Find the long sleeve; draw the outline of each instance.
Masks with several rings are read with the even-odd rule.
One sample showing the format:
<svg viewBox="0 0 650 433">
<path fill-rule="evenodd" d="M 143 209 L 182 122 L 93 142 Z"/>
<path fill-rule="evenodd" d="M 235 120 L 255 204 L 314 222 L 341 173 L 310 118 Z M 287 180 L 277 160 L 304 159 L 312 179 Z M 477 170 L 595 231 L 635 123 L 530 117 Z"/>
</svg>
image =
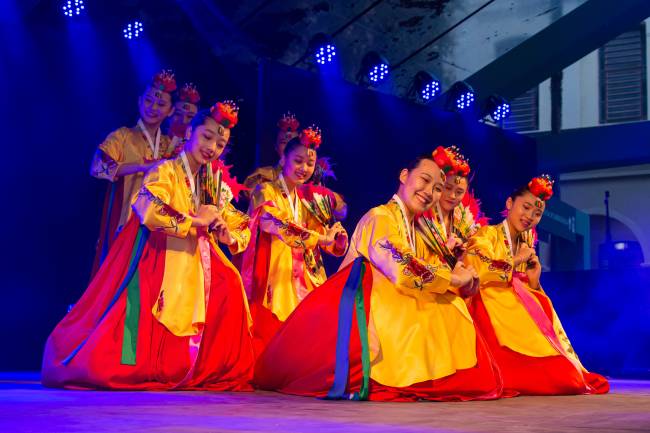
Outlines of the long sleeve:
<svg viewBox="0 0 650 433">
<path fill-rule="evenodd" d="M 250 218 L 245 214 L 236 209 L 231 203 L 227 203 L 227 204 L 223 211 L 223 218 L 227 225 L 231 235 L 235 239 L 235 243 L 229 246 L 229 249 L 232 254 L 242 253 L 247 247 L 251 238 L 251 234 L 249 226 L 249 222 Z"/>
<path fill-rule="evenodd" d="M 389 279 L 396 287 L 398 291 L 410 296 L 417 297 L 434 293 L 444 293 L 449 290 L 451 277 L 449 267 L 440 263 L 430 263 L 417 257 L 415 253 L 404 240 L 398 229 L 398 222 L 389 215 L 377 212 L 365 216 L 366 221 L 359 223 L 352 242 L 358 253 L 365 257 Z"/>
<path fill-rule="evenodd" d="M 254 192 L 252 197 L 251 208 L 255 212 L 259 212 L 259 225 L 261 230 L 279 238 L 283 242 L 291 247 L 298 248 L 314 248 L 318 245 L 319 233 L 299 225 L 293 222 L 289 213 L 278 206 L 277 202 L 280 197 L 275 192 L 272 185 L 268 182 L 257 187 Z"/>
<path fill-rule="evenodd" d="M 485 226 L 478 230 L 476 234 L 469 239 L 467 246 L 467 252 L 465 256 L 465 263 L 474 267 L 478 274 L 481 285 L 491 282 L 506 282 L 510 281 L 512 277 L 513 265 L 512 259 L 506 255 L 497 253 L 498 235 L 496 226 Z"/>
<path fill-rule="evenodd" d="M 306 227 L 311 231 L 323 235 L 327 234 L 327 230 L 318 220 L 318 219 L 311 214 L 310 211 L 303 206 L 302 211 L 305 215 Z M 334 242 L 329 245 L 320 247 L 322 251 L 326 252 L 326 253 L 336 257 L 340 257 L 344 255 L 347 251 L 348 243 L 341 249 L 337 248 L 336 242 Z"/>
<path fill-rule="evenodd" d="M 132 208 L 139 218 L 142 224 L 152 231 L 162 231 L 169 235 L 182 238 L 186 237 L 191 227 L 191 217 L 175 209 L 170 205 L 174 191 L 182 187 L 173 170 L 173 166 L 170 162 L 156 166 L 150 170 L 145 178 L 144 183 L 138 194 L 133 201 Z"/>
<path fill-rule="evenodd" d="M 92 160 L 90 172 L 91 176 L 101 179 L 105 179 L 114 182 L 117 177 L 117 171 L 121 163 L 124 163 L 124 150 L 125 142 L 128 136 L 129 128 L 121 128 L 108 135 L 106 139 L 99 145 Z"/>
</svg>

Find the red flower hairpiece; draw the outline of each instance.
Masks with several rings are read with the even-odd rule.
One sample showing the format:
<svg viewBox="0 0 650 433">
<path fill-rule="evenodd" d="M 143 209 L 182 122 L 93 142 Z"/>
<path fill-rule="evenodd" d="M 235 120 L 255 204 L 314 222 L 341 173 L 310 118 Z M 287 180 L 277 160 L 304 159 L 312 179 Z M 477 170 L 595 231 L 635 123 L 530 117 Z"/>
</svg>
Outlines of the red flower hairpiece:
<svg viewBox="0 0 650 433">
<path fill-rule="evenodd" d="M 163 70 L 156 74 L 153 78 L 152 82 L 152 86 L 157 89 L 165 92 L 170 93 L 174 92 L 177 88 L 176 82 L 174 74 L 171 70 Z"/>
<path fill-rule="evenodd" d="M 536 197 L 544 201 L 548 200 L 552 197 L 553 193 L 553 188 L 554 180 L 548 174 L 544 174 L 534 178 L 528 183 L 528 188 L 531 193 Z"/>
<path fill-rule="evenodd" d="M 227 100 L 222 102 L 218 102 L 213 106 L 211 107 L 210 112 L 213 119 L 218 123 L 227 128 L 231 128 L 235 127 L 238 121 L 238 115 L 239 107 L 231 100 Z"/>
<path fill-rule="evenodd" d="M 454 170 L 454 163 L 453 154 L 445 148 L 439 145 L 432 153 L 433 160 L 446 175 L 452 173 Z"/>
<path fill-rule="evenodd" d="M 454 174 L 458 176 L 464 177 L 468 176 L 471 170 L 469 164 L 469 160 L 462 154 L 457 146 L 453 145 L 446 149 L 452 154 L 452 159 L 454 166 Z"/>
<path fill-rule="evenodd" d="M 322 140 L 322 134 L 320 128 L 313 125 L 306 129 L 303 129 L 300 135 L 300 140 L 301 144 L 308 148 L 314 149 L 318 149 L 320 147 Z"/>
<path fill-rule="evenodd" d="M 297 131 L 300 125 L 300 124 L 295 115 L 290 112 L 287 112 L 280 118 L 277 124 L 278 128 L 283 131 Z"/>
<path fill-rule="evenodd" d="M 446 148 L 438 146 L 432 154 L 433 158 L 436 163 L 446 175 L 454 175 L 463 177 L 467 177 L 469 175 L 470 171 L 469 161 L 461 154 L 459 148 L 453 145 Z"/>
<path fill-rule="evenodd" d="M 200 100 L 200 95 L 195 85 L 191 83 L 186 83 L 181 89 L 179 93 L 179 100 L 185 102 L 197 105 Z"/>
</svg>

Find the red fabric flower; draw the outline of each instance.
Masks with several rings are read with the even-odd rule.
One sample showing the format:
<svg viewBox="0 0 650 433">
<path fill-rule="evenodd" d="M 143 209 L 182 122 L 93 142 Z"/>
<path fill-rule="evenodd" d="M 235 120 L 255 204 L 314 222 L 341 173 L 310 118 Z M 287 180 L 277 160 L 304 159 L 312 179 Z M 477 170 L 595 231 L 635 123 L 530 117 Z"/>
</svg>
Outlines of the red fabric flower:
<svg viewBox="0 0 650 433">
<path fill-rule="evenodd" d="M 322 142 L 322 134 L 320 128 L 313 125 L 308 128 L 303 130 L 300 135 L 300 140 L 302 145 L 309 148 L 314 149 L 318 149 Z"/>
<path fill-rule="evenodd" d="M 450 153 L 442 146 L 438 146 L 432 154 L 433 159 L 441 170 L 446 174 L 452 174 L 454 168 L 454 164 Z"/>
<path fill-rule="evenodd" d="M 546 201 L 552 197 L 553 193 L 553 186 L 554 182 L 549 175 L 545 174 L 534 178 L 529 182 L 528 187 L 529 191 L 536 197 L 544 201 Z"/>
<path fill-rule="evenodd" d="M 157 89 L 165 92 L 170 93 L 174 92 L 177 88 L 176 81 L 173 72 L 170 70 L 163 70 L 156 74 L 153 78 L 152 82 L 152 86 Z"/>
<path fill-rule="evenodd" d="M 295 115 L 290 112 L 287 112 L 280 118 L 277 124 L 278 128 L 283 131 L 297 131 L 300 125 L 300 124 Z"/>
<path fill-rule="evenodd" d="M 200 100 L 200 95 L 195 85 L 191 83 L 186 83 L 181 89 L 179 93 L 179 100 L 185 102 L 191 103 L 197 105 Z"/>
<path fill-rule="evenodd" d="M 231 100 L 221 102 L 217 102 L 210 110 L 211 115 L 214 120 L 218 123 L 227 128 L 231 128 L 235 127 L 238 122 L 238 115 L 239 107 Z"/>
</svg>

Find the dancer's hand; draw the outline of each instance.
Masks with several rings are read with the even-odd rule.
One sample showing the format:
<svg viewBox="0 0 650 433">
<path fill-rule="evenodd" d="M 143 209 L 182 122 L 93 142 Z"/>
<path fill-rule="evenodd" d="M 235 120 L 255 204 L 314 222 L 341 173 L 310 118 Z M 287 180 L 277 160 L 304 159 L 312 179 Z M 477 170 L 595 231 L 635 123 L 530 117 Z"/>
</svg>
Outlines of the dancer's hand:
<svg viewBox="0 0 650 433">
<path fill-rule="evenodd" d="M 341 222 L 337 222 L 334 226 L 338 226 L 339 227 L 339 231 L 335 234 L 336 248 L 339 250 L 343 250 L 346 248 L 348 241 L 348 236 L 347 232 L 344 227 L 339 223 Z"/>
<path fill-rule="evenodd" d="M 235 242 L 235 238 L 231 234 L 229 229 L 224 219 L 219 215 L 218 215 L 214 222 L 210 226 L 210 231 L 216 234 L 218 241 L 226 245 L 231 245 Z"/>
<path fill-rule="evenodd" d="M 471 265 L 466 267 L 462 261 L 458 261 L 455 266 L 451 274 L 451 286 L 453 287 L 460 288 L 464 287 L 472 282 L 474 278 L 478 278 L 475 270 Z"/>
<path fill-rule="evenodd" d="M 535 250 L 524 243 L 520 245 L 518 250 L 516 254 L 513 258 L 515 267 L 519 266 L 522 263 L 528 262 L 535 254 Z"/>
<path fill-rule="evenodd" d="M 532 289 L 538 289 L 540 285 L 541 269 L 541 264 L 536 254 L 534 254 L 527 262 L 526 274 L 529 280 L 529 284 Z"/>
<path fill-rule="evenodd" d="M 321 235 L 318 243 L 322 246 L 328 246 L 332 244 L 336 239 L 336 235 L 342 230 L 344 230 L 341 224 L 338 222 L 328 228 L 325 235 Z"/>
<path fill-rule="evenodd" d="M 197 214 L 197 215 L 192 218 L 192 227 L 209 227 L 219 216 L 219 212 L 216 206 L 210 205 L 201 205 Z"/>
</svg>

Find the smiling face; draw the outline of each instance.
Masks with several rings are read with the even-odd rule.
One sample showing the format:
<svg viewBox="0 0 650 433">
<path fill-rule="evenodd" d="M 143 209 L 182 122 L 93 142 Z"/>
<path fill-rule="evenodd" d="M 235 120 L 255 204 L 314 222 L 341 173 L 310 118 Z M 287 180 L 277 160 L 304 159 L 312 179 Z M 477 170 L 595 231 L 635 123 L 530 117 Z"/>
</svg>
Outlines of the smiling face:
<svg viewBox="0 0 650 433">
<path fill-rule="evenodd" d="M 467 177 L 453 175 L 451 176 L 447 176 L 444 185 L 442 194 L 439 202 L 441 209 L 445 212 L 452 212 L 461 202 L 467 191 L 468 185 Z"/>
<path fill-rule="evenodd" d="M 282 172 L 283 175 L 286 180 L 295 185 L 299 185 L 305 183 L 313 174 L 315 167 L 317 158 L 316 151 L 301 145 L 297 145 L 282 157 L 281 163 L 283 167 Z"/>
<path fill-rule="evenodd" d="M 172 98 L 170 94 L 152 87 L 148 87 L 144 93 L 139 99 L 139 113 L 141 118 L 145 124 L 157 127 L 163 122 L 165 118 L 171 115 L 173 111 Z"/>
<path fill-rule="evenodd" d="M 415 168 L 409 170 L 403 169 L 399 176 L 400 184 L 398 191 L 398 195 L 411 214 L 418 214 L 430 209 L 433 205 L 439 201 L 443 188 L 443 177 L 442 172 L 438 166 L 433 160 L 427 159 L 422 159 Z"/>
<path fill-rule="evenodd" d="M 205 164 L 217 158 L 223 153 L 230 136 L 230 129 L 223 127 L 210 117 L 206 117 L 203 123 L 193 130 L 190 126 L 187 131 L 187 136 L 188 140 L 185 146 L 186 152 L 200 165 Z"/>
<path fill-rule="evenodd" d="M 514 228 L 519 233 L 526 231 L 537 226 L 543 214 L 545 207 L 545 202 L 535 197 L 530 191 L 526 191 L 513 199 L 510 196 L 506 202 L 506 208 L 508 212 L 507 219 L 509 226 Z"/>
</svg>

